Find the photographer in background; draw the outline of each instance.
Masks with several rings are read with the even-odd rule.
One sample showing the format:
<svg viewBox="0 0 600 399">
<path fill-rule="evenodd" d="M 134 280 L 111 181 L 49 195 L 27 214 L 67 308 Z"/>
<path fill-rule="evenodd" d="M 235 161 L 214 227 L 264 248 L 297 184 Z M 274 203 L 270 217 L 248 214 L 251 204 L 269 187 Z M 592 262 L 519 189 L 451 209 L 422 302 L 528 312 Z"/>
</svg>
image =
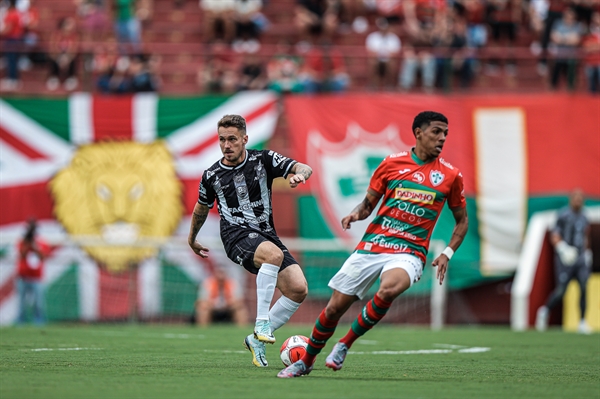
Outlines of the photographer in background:
<svg viewBox="0 0 600 399">
<path fill-rule="evenodd" d="M 46 322 L 44 288 L 42 283 L 44 260 L 51 251 L 50 246 L 37 237 L 37 222 L 33 219 L 28 222 L 26 231 L 22 239 L 18 244 L 18 267 L 16 284 L 19 300 L 19 314 L 18 323 L 21 324 L 27 321 L 27 312 L 28 306 L 27 301 L 28 297 L 33 298 L 34 320 L 35 324 L 41 325 Z"/>
</svg>

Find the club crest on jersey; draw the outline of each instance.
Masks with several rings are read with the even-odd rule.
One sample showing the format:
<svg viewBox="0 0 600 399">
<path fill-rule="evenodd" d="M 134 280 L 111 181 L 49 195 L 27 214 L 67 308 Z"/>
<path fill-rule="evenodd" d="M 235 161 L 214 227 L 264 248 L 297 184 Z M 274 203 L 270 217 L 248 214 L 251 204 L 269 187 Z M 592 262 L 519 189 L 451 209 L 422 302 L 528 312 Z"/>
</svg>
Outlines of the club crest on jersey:
<svg viewBox="0 0 600 399">
<path fill-rule="evenodd" d="M 425 181 L 425 175 L 421 172 L 415 172 L 412 176 L 412 180 L 416 182 L 421 184 L 422 183 Z"/>
<path fill-rule="evenodd" d="M 439 171 L 438 170 L 434 170 L 430 172 L 430 180 L 433 185 L 433 186 L 437 186 L 441 184 L 443 182 L 445 175 Z"/>
</svg>

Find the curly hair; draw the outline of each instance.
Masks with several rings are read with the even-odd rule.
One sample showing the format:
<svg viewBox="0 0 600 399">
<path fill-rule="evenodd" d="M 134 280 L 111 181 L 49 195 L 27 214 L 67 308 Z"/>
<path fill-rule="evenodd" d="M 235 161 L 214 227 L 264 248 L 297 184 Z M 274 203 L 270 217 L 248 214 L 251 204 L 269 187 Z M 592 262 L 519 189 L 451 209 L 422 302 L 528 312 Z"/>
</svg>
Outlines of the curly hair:
<svg viewBox="0 0 600 399">
<path fill-rule="evenodd" d="M 448 124 L 448 120 L 447 117 L 440 113 L 432 111 L 423 111 L 418 114 L 414 119 L 412 126 L 412 131 L 415 135 L 415 129 L 418 128 L 425 129 L 432 121 L 436 121 L 443 122 Z"/>
</svg>

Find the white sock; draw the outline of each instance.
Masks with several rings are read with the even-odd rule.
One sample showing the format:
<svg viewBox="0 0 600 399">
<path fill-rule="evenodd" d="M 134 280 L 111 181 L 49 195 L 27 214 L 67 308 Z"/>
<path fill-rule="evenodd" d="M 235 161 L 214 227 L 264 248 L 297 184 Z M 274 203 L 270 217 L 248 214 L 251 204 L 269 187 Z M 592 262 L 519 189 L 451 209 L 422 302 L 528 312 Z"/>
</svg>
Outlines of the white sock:
<svg viewBox="0 0 600 399">
<path fill-rule="evenodd" d="M 269 312 L 269 317 L 271 324 L 271 329 L 273 332 L 285 324 L 297 310 L 301 304 L 294 301 L 282 295 L 273 306 Z"/>
<path fill-rule="evenodd" d="M 269 320 L 269 308 L 273 297 L 278 275 L 279 267 L 273 264 L 263 263 L 258 272 L 256 280 L 257 290 L 257 320 Z"/>
</svg>

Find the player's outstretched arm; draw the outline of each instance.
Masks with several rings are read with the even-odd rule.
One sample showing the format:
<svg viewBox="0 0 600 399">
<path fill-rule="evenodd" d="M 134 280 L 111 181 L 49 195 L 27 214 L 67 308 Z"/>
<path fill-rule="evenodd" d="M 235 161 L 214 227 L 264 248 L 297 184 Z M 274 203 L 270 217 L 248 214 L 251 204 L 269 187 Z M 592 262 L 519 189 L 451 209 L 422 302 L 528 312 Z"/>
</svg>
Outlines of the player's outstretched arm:
<svg viewBox="0 0 600 399">
<path fill-rule="evenodd" d="M 456 223 L 449 243 L 447 248 L 432 262 L 432 266 L 437 267 L 437 276 L 440 285 L 442 284 L 447 270 L 449 261 L 453 254 L 459 247 L 462 243 L 468 231 L 468 220 L 466 208 L 452 209 L 453 215 Z"/>
<path fill-rule="evenodd" d="M 192 214 L 190 230 L 188 238 L 188 243 L 194 252 L 198 255 L 204 258 L 208 257 L 209 249 L 196 242 L 196 238 L 198 233 L 205 222 L 207 218 L 209 211 L 208 206 L 196 203 Z"/>
<path fill-rule="evenodd" d="M 381 194 L 375 192 L 369 189 L 365 197 L 362 202 L 355 207 L 350 213 L 341 220 L 342 228 L 345 230 L 351 228 L 351 223 L 359 220 L 363 220 L 367 218 L 372 212 L 375 208 L 381 197 Z"/>
<path fill-rule="evenodd" d="M 312 174 L 312 168 L 308 165 L 297 162 L 297 163 L 293 165 L 289 172 L 293 174 L 290 178 L 289 183 L 291 188 L 297 187 L 300 183 L 304 184 L 308 180 Z"/>
</svg>

